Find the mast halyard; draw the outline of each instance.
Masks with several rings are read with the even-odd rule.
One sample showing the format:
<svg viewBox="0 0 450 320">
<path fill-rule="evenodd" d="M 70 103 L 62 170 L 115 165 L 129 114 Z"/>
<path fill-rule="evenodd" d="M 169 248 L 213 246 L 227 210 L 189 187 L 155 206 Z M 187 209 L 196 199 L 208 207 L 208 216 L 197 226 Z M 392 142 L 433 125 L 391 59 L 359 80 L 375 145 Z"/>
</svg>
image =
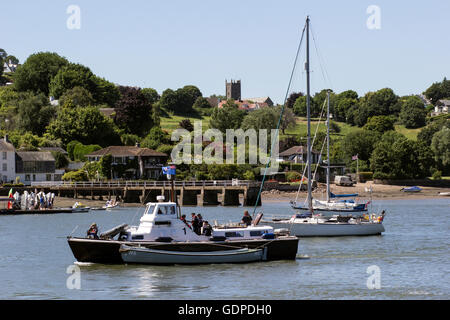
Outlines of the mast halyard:
<svg viewBox="0 0 450 320">
<path fill-rule="evenodd" d="M 310 112 L 310 76 L 309 53 L 309 16 L 307 16 L 306 25 L 306 64 L 305 64 L 307 84 L 307 100 L 307 143 L 307 159 L 308 167 L 307 171 L 308 183 L 307 187 L 308 189 L 308 194 L 307 198 L 309 211 L 311 212 L 313 211 L 312 204 L 312 196 L 311 173 L 311 147 Z"/>
<path fill-rule="evenodd" d="M 326 188 L 327 198 L 327 202 L 331 201 L 330 200 L 330 90 L 328 90 L 327 93 L 327 165 L 326 182 L 327 190 Z"/>
</svg>

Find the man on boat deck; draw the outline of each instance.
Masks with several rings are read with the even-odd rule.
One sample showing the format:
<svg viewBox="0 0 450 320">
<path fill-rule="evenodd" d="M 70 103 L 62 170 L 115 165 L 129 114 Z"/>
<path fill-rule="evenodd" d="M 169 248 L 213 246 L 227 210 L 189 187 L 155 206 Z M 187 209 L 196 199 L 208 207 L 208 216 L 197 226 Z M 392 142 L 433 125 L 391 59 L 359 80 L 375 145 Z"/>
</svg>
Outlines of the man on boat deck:
<svg viewBox="0 0 450 320">
<path fill-rule="evenodd" d="M 190 225 L 187 223 L 186 219 L 186 215 L 182 215 L 180 219 L 182 221 L 191 229 L 192 229 Z"/>
<path fill-rule="evenodd" d="M 194 214 L 196 213 L 192 213 L 191 216 L 192 219 L 191 220 L 192 229 L 196 234 L 200 234 L 200 230 L 201 226 L 200 226 L 198 217 Z"/>
<path fill-rule="evenodd" d="M 88 238 L 93 239 L 98 239 L 98 228 L 96 224 L 97 223 L 93 223 L 90 227 L 87 233 Z"/>
<path fill-rule="evenodd" d="M 210 224 L 209 225 L 208 221 L 204 221 L 201 229 L 201 234 L 207 236 L 211 236 L 212 234 L 212 228 Z"/>
<path fill-rule="evenodd" d="M 204 222 L 203 218 L 201 214 L 197 214 L 199 228 L 199 232 L 201 233 L 201 229 L 203 225 L 203 221 Z"/>
<path fill-rule="evenodd" d="M 246 210 L 244 213 L 244 215 L 241 221 L 241 223 L 246 224 L 247 226 L 251 225 L 252 221 L 252 217 L 250 216 L 248 211 Z"/>
</svg>

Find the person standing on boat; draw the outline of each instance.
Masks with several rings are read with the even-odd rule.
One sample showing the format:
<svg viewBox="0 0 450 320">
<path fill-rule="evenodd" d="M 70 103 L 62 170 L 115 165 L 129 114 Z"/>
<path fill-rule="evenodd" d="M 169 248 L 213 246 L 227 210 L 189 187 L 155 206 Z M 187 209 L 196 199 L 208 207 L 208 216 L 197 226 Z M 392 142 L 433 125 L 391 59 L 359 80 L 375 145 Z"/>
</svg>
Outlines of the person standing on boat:
<svg viewBox="0 0 450 320">
<path fill-rule="evenodd" d="M 186 215 L 182 215 L 180 219 L 182 221 L 187 225 L 185 226 L 188 226 L 191 230 L 192 228 L 191 227 L 186 220 Z"/>
<path fill-rule="evenodd" d="M 87 233 L 88 238 L 93 239 L 98 239 L 98 228 L 96 224 L 97 223 L 93 223 L 90 227 Z"/>
<path fill-rule="evenodd" d="M 203 218 L 201 214 L 197 214 L 199 229 L 199 230 L 201 234 L 201 229 L 203 225 L 204 220 L 203 219 Z"/>
<path fill-rule="evenodd" d="M 210 224 L 209 225 L 208 221 L 204 221 L 201 229 L 201 234 L 207 236 L 211 236 L 212 234 L 212 228 Z"/>
<path fill-rule="evenodd" d="M 250 216 L 248 211 L 246 210 L 244 213 L 244 215 L 242 219 L 241 218 L 241 223 L 247 225 L 247 226 L 251 225 L 252 221 L 252 217 Z"/>
<path fill-rule="evenodd" d="M 199 223 L 199 220 L 195 213 L 192 213 L 191 216 L 192 219 L 191 220 L 192 229 L 196 234 L 200 234 L 200 229 L 201 227 Z"/>
</svg>

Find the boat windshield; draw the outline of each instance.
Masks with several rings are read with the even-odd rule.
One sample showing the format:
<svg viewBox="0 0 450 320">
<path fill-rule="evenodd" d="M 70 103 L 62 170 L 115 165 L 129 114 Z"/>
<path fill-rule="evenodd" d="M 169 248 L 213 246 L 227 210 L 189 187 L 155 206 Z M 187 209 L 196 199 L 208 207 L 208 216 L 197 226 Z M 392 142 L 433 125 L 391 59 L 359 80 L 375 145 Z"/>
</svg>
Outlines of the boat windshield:
<svg viewBox="0 0 450 320">
<path fill-rule="evenodd" d="M 170 215 L 174 215 L 175 213 L 175 206 L 171 205 L 159 205 L 159 206 L 157 210 L 157 214 Z"/>
<path fill-rule="evenodd" d="M 155 205 L 150 205 L 152 206 L 148 206 L 146 211 L 145 214 L 152 214 L 155 208 Z"/>
</svg>

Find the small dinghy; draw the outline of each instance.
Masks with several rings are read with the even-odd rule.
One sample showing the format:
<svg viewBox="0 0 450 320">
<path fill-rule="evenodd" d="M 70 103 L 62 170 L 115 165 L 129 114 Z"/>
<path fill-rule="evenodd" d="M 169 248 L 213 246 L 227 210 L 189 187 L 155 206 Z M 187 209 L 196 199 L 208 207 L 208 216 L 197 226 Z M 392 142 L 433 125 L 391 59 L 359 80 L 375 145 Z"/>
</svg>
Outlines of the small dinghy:
<svg viewBox="0 0 450 320">
<path fill-rule="evenodd" d="M 205 264 L 228 263 L 243 263 L 261 261 L 265 260 L 266 253 L 266 249 L 257 249 L 243 248 L 228 250 L 196 252 L 158 250 L 136 246 L 121 245 L 119 252 L 121 253 L 123 261 L 127 263 L 148 264 Z"/>
<path fill-rule="evenodd" d="M 120 204 L 121 203 L 114 201 L 116 200 L 109 200 L 111 201 L 107 201 L 105 205 L 101 208 L 108 210 L 115 209 L 113 208 L 118 208 Z"/>
<path fill-rule="evenodd" d="M 89 212 L 90 208 L 91 207 L 86 206 L 80 202 L 75 202 L 75 203 L 72 207 L 72 211 L 73 213 L 84 212 Z"/>
</svg>

